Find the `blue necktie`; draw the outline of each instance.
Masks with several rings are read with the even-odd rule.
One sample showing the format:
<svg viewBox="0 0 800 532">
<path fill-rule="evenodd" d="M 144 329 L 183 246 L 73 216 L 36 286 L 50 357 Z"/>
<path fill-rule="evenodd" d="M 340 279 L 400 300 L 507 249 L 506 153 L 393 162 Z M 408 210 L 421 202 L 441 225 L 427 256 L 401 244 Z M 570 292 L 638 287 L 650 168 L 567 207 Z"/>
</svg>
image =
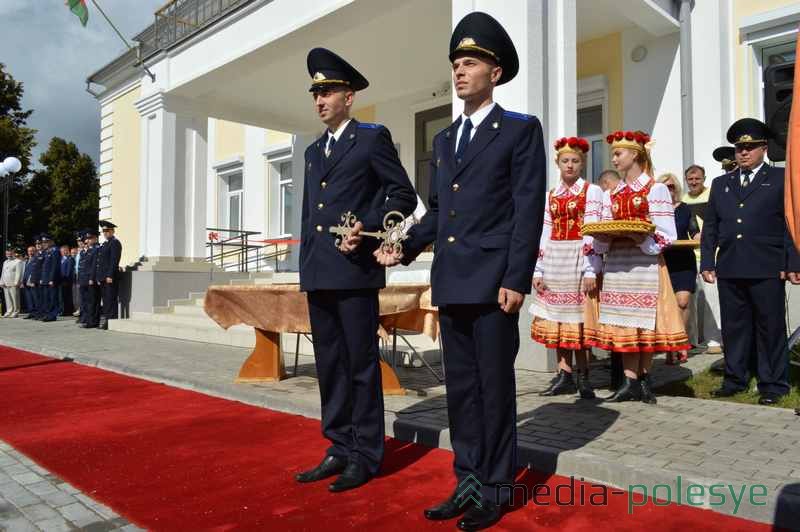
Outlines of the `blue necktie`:
<svg viewBox="0 0 800 532">
<path fill-rule="evenodd" d="M 742 176 L 743 178 L 741 184 L 743 188 L 747 187 L 750 183 L 750 177 L 752 173 L 752 170 L 747 169 L 742 171 Z"/>
<path fill-rule="evenodd" d="M 471 120 L 468 118 L 464 121 L 461 135 L 456 151 L 456 163 L 460 164 L 465 151 L 470 141 L 471 131 L 473 126 Z"/>
<path fill-rule="evenodd" d="M 332 153 L 336 141 L 335 137 L 331 135 L 329 138 L 329 140 L 327 149 L 326 158 L 329 157 Z"/>
</svg>

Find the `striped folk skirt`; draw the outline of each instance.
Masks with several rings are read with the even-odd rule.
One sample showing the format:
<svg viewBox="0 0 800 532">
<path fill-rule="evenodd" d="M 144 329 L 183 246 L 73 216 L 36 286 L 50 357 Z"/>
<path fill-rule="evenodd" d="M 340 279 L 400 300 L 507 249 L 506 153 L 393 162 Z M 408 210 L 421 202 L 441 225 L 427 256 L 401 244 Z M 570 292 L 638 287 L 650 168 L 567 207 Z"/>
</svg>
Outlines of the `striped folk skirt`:
<svg viewBox="0 0 800 532">
<path fill-rule="evenodd" d="M 584 330 L 585 341 L 589 345 L 611 351 L 627 353 L 652 353 L 688 350 L 690 346 L 665 263 L 661 255 L 654 256 L 646 255 L 628 239 L 616 242 L 606 255 L 597 322 L 587 325 Z"/>
<path fill-rule="evenodd" d="M 543 280 L 545 287 L 543 294 L 536 293 L 532 304 L 529 310 L 534 316 L 531 327 L 531 336 L 533 340 L 543 344 L 548 348 L 581 349 L 585 348 L 584 324 L 588 321 L 596 323 L 598 311 L 596 297 L 587 297 L 582 293 L 583 261 L 583 240 L 567 241 L 551 241 L 547 245 L 543 259 Z"/>
</svg>

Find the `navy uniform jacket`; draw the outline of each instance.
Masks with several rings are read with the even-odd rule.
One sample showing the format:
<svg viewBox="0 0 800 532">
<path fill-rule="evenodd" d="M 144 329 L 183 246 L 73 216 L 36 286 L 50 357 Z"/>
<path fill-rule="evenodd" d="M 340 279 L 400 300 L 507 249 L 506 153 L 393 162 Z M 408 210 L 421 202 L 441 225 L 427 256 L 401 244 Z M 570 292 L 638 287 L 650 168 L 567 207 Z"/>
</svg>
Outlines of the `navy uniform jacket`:
<svg viewBox="0 0 800 532">
<path fill-rule="evenodd" d="M 75 259 L 70 256 L 66 257 L 61 257 L 60 268 L 60 278 L 64 281 L 71 281 L 74 279 L 75 271 Z"/>
<path fill-rule="evenodd" d="M 800 272 L 800 260 L 786 229 L 784 213 L 784 169 L 772 167 L 765 163 L 756 175 L 751 177 L 751 183 L 743 189 L 740 183 L 740 173 L 738 169 L 713 180 L 708 203 L 705 210 L 701 242 L 701 271 L 715 271 L 718 278 L 778 278 L 781 271 Z M 715 257 L 717 246 L 719 250 Z"/>
<path fill-rule="evenodd" d="M 301 290 L 381 288 L 385 286 L 385 269 L 376 260 L 372 254 L 379 244 L 377 239 L 366 237 L 355 251 L 347 255 L 340 252 L 335 245 L 336 235 L 329 232 L 329 227 L 339 225 L 343 212 L 352 211 L 368 232 L 382 229 L 384 215 L 390 211 L 399 211 L 407 218 L 417 205 L 417 198 L 406 172 L 400 162 L 389 131 L 382 125 L 362 123 L 352 119 L 340 136 L 329 158 L 325 161 L 324 150 L 327 139 L 327 132 L 307 148 L 305 154 L 305 182 L 303 195 L 300 258 L 300 280 Z"/>
<path fill-rule="evenodd" d="M 60 262 L 61 256 L 59 250 L 54 246 L 44 251 L 44 261 L 43 259 L 40 283 L 47 286 L 50 282 L 57 283 L 60 278 Z"/>
<path fill-rule="evenodd" d="M 26 260 L 25 268 L 24 268 L 22 280 L 22 286 L 27 288 L 29 282 L 32 282 L 31 279 L 33 271 L 35 267 L 36 260 L 35 255 L 33 258 L 29 257 Z"/>
<path fill-rule="evenodd" d="M 99 283 L 103 283 L 107 277 L 114 279 L 118 271 L 122 248 L 120 241 L 115 236 L 105 241 L 99 248 L 97 253 L 95 273 L 95 281 Z"/>
<path fill-rule="evenodd" d="M 31 259 L 32 265 L 30 278 L 30 282 L 35 285 L 39 285 L 41 279 L 43 262 L 44 262 L 44 255 L 42 251 L 37 251 L 33 258 Z"/>
<path fill-rule="evenodd" d="M 404 245 L 404 264 L 408 264 L 431 243 L 436 242 L 431 277 L 433 305 L 496 303 L 500 286 L 525 294 L 531 292 L 533 272 L 542 230 L 546 188 L 546 162 L 541 124 L 536 117 L 505 111 L 498 104 L 477 127 L 460 164 L 455 161 L 455 144 L 460 118 L 434 138 L 429 209 L 418 225 L 412 228 Z"/>
<path fill-rule="evenodd" d="M 96 264 L 99 246 L 95 244 L 84 250 L 80 256 L 80 262 L 78 270 L 78 280 L 79 286 L 89 286 L 90 282 L 95 280 Z"/>
</svg>

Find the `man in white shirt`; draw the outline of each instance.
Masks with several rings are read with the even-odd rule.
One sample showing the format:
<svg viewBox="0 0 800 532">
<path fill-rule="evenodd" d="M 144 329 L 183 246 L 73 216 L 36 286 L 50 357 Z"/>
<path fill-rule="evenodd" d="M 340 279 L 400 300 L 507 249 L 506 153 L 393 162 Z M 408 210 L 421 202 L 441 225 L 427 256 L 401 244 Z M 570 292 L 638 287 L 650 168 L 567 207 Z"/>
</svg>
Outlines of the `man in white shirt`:
<svg viewBox="0 0 800 532">
<path fill-rule="evenodd" d="M 0 285 L 2 285 L 5 300 L 6 312 L 3 316 L 5 318 L 15 318 L 19 316 L 20 308 L 20 287 L 24 266 L 22 261 L 20 252 L 9 249 L 6 252 L 6 258 L 2 268 L 2 274 L 0 274 Z"/>
</svg>

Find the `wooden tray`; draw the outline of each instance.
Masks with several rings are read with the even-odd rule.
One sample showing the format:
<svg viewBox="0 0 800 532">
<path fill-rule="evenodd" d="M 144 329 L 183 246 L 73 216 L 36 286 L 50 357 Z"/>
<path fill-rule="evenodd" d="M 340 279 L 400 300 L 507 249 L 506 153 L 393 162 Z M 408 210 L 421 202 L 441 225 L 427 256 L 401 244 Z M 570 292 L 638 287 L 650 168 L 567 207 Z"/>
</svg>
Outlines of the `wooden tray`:
<svg viewBox="0 0 800 532">
<path fill-rule="evenodd" d="M 581 229 L 581 236 L 594 236 L 598 235 L 622 237 L 634 234 L 652 234 L 655 230 L 655 225 L 647 221 L 631 220 L 609 220 L 605 221 L 585 223 Z"/>
<path fill-rule="evenodd" d="M 677 240 L 672 242 L 669 248 L 682 249 L 695 249 L 700 247 L 700 242 L 693 240 Z"/>
</svg>

